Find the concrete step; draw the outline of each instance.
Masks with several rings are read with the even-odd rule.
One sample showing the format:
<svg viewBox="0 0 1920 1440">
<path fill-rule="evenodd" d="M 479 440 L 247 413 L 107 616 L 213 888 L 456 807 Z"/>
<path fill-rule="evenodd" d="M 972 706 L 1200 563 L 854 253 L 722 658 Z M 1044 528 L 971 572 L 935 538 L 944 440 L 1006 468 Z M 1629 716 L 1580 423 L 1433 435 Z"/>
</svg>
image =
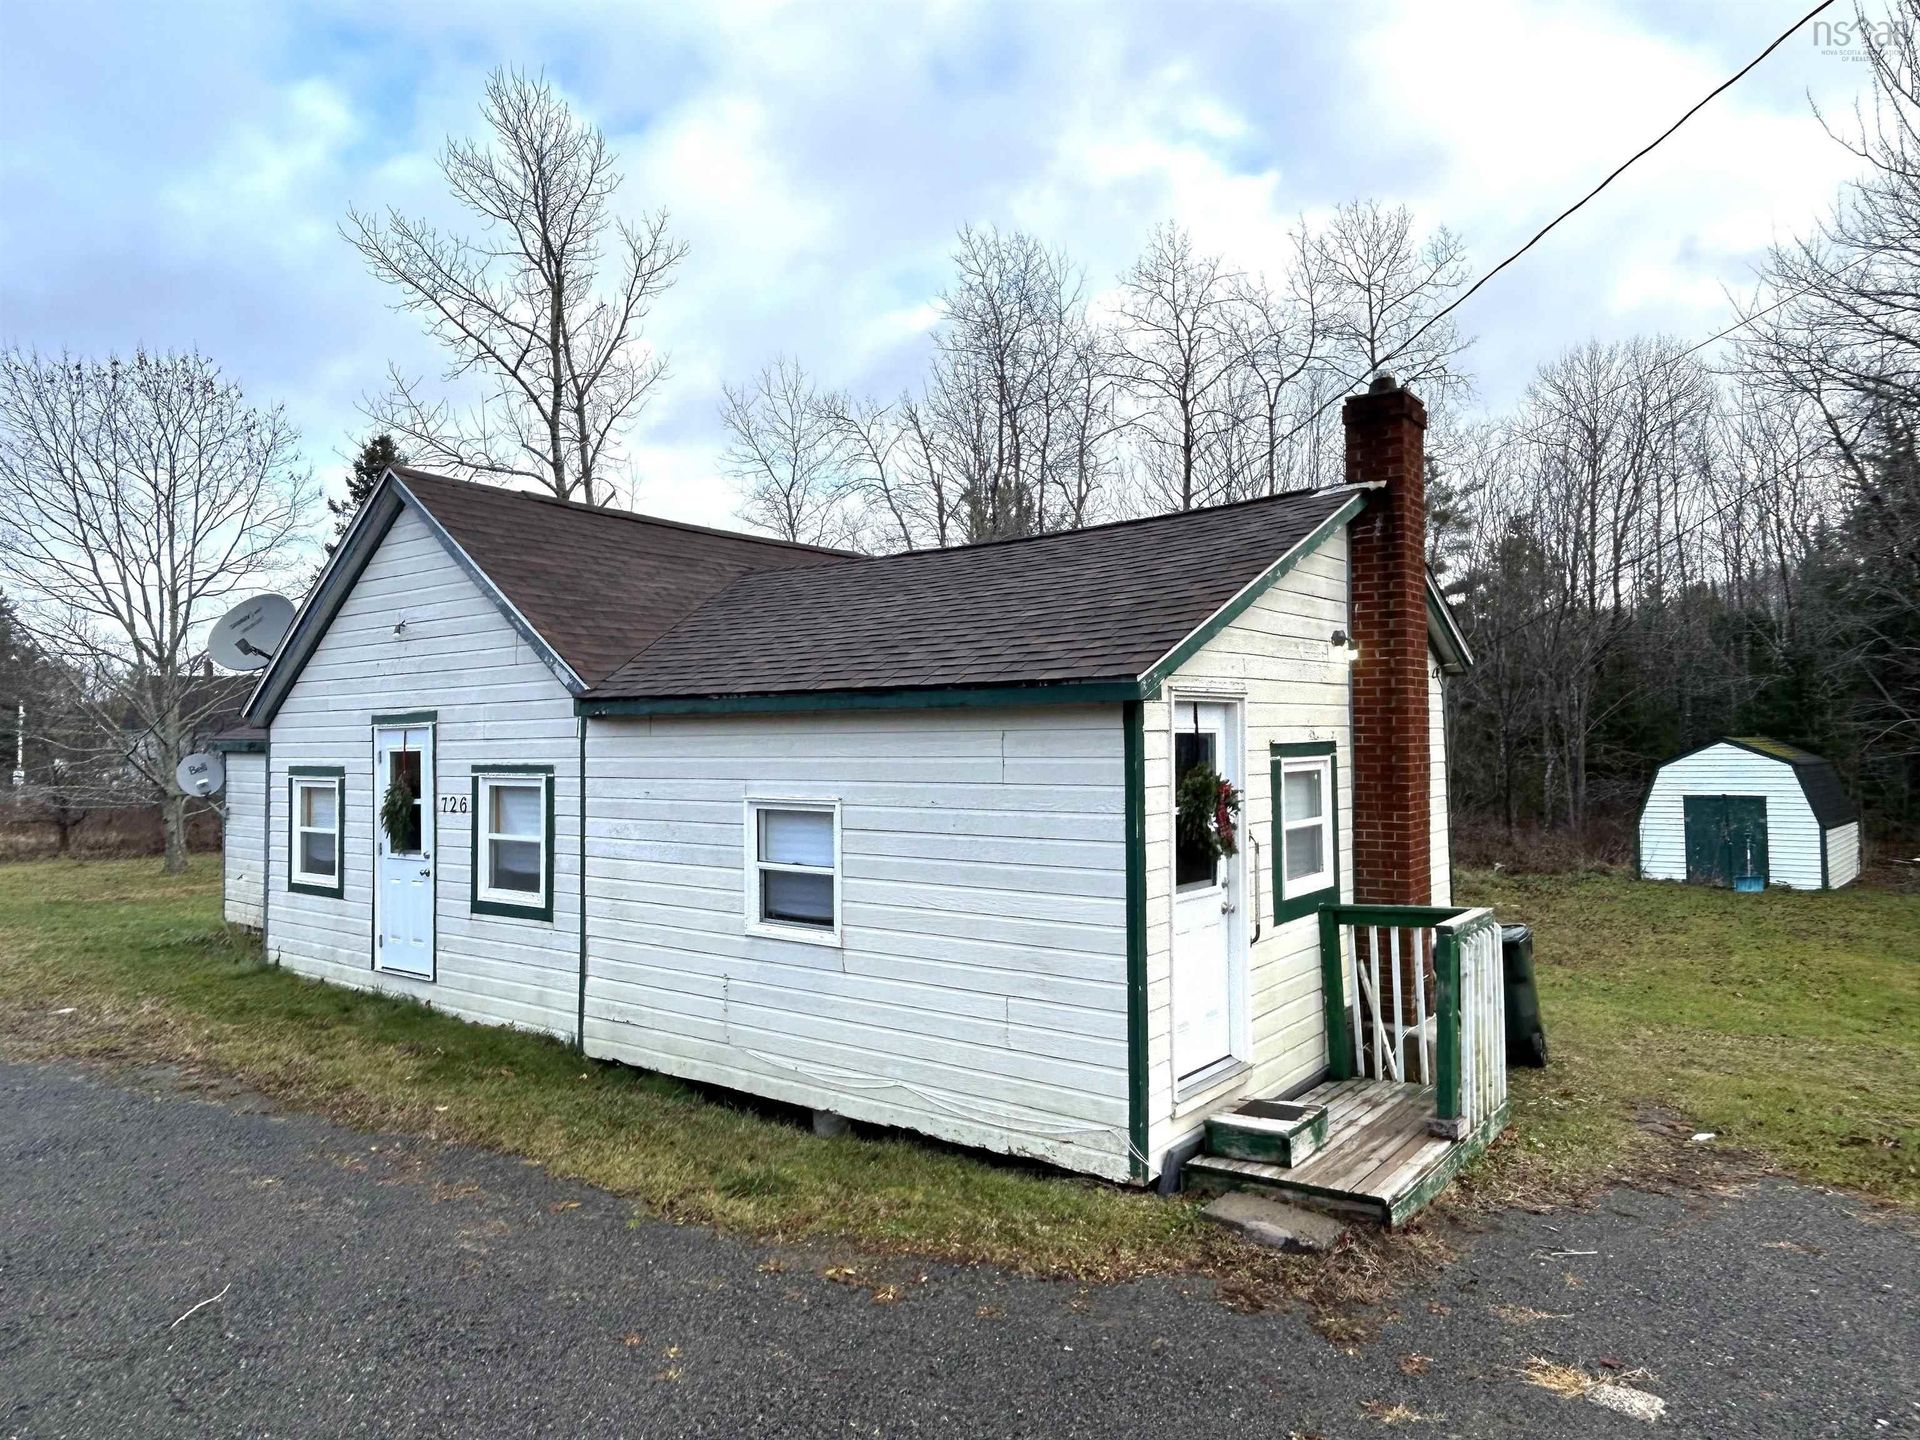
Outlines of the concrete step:
<svg viewBox="0 0 1920 1440">
<path fill-rule="evenodd" d="M 1281 1199 L 1243 1190 L 1233 1190 L 1217 1197 L 1203 1209 L 1203 1214 L 1213 1222 L 1253 1242 L 1296 1253 L 1323 1253 L 1333 1248 L 1348 1229 L 1347 1222 L 1328 1213 L 1310 1209 Z"/>
</svg>

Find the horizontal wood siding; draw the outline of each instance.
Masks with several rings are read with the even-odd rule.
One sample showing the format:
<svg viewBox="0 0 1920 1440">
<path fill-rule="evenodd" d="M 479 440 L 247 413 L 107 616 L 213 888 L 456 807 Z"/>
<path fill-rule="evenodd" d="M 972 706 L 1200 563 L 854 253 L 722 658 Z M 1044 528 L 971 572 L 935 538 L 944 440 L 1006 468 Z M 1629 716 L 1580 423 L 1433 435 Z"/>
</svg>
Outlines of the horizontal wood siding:
<svg viewBox="0 0 1920 1440">
<path fill-rule="evenodd" d="M 341 984 L 409 996 L 466 1018 L 572 1036 L 576 1030 L 578 937 L 578 738 L 571 697 L 411 510 L 397 520 L 286 698 L 271 727 L 274 841 L 271 845 L 269 953 L 290 969 Z M 372 964 L 372 876 L 376 805 L 372 769 L 374 715 L 436 710 L 436 787 L 439 796 L 468 797 L 475 764 L 546 764 L 555 767 L 555 903 L 552 921 L 470 914 L 471 814 L 436 813 L 436 978 L 426 981 L 375 971 Z M 298 764 L 345 767 L 344 894 L 338 899 L 287 891 L 285 830 L 287 771 Z"/>
<path fill-rule="evenodd" d="M 1828 885 L 1835 888 L 1849 884 L 1858 878 L 1862 865 L 1859 824 L 1856 820 L 1827 830 Z"/>
<path fill-rule="evenodd" d="M 265 756 L 254 753 L 236 752 L 225 755 L 226 779 L 223 795 L 226 810 L 223 827 L 223 911 L 226 922 L 258 929 L 262 920 L 263 818 Z"/>
<path fill-rule="evenodd" d="M 1446 682 L 1440 663 L 1429 656 L 1429 720 L 1431 755 L 1431 860 L 1430 903 L 1436 905 L 1452 904 L 1449 786 L 1447 745 Z"/>
<path fill-rule="evenodd" d="M 1330 658 L 1329 637 L 1347 626 L 1347 538 L 1342 530 L 1309 555 L 1206 645 L 1167 683 L 1167 694 L 1209 698 L 1242 696 L 1245 741 L 1243 819 L 1259 850 L 1260 938 L 1251 946 L 1244 1023 L 1239 1030 L 1251 1067 L 1221 1085 L 1176 1103 L 1172 1053 L 1172 706 L 1168 697 L 1145 704 L 1148 966 L 1149 1159 L 1156 1169 L 1169 1148 L 1201 1129 L 1206 1114 L 1238 1095 L 1270 1095 L 1314 1076 L 1325 1064 L 1317 920 L 1311 914 L 1279 926 L 1273 923 L 1270 744 L 1331 741 L 1336 745 L 1341 894 L 1351 897 L 1351 760 L 1347 666 Z M 1250 913 L 1254 887 L 1242 880 L 1242 908 Z M 1244 843 L 1236 864 L 1251 864 L 1252 848 Z"/>
<path fill-rule="evenodd" d="M 1820 830 L 1791 765 L 1730 744 L 1717 744 L 1663 766 L 1656 776 L 1639 824 L 1641 874 L 1648 879 L 1686 880 L 1684 802 L 1687 795 L 1734 795 L 1766 797 L 1770 885 L 1814 889 L 1821 886 Z"/>
<path fill-rule="evenodd" d="M 1032 1156 L 1116 1179 L 1127 1175 L 1126 960 L 1121 710 L 1100 708 L 592 720 L 587 736 L 590 809 L 586 1050 L 591 1054 L 1001 1152 Z M 750 798 L 841 802 L 843 944 L 835 947 L 746 933 L 745 801 Z"/>
</svg>

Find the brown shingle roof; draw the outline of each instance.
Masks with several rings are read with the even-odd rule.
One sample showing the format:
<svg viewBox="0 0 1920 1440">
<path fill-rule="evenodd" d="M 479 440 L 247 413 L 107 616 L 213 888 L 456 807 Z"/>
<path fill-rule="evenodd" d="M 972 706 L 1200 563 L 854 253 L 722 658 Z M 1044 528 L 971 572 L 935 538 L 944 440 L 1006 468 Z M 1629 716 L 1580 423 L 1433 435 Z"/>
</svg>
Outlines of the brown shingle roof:
<svg viewBox="0 0 1920 1440">
<path fill-rule="evenodd" d="M 587 685 L 600 681 L 700 605 L 750 571 L 843 564 L 856 556 L 773 540 L 730 533 L 446 478 L 402 466 L 393 473 Z"/>
<path fill-rule="evenodd" d="M 588 692 L 592 699 L 633 699 L 1130 679 L 1139 676 L 1355 495 L 1344 489 L 1308 492 L 1028 539 L 743 575 L 663 633 Z"/>
</svg>

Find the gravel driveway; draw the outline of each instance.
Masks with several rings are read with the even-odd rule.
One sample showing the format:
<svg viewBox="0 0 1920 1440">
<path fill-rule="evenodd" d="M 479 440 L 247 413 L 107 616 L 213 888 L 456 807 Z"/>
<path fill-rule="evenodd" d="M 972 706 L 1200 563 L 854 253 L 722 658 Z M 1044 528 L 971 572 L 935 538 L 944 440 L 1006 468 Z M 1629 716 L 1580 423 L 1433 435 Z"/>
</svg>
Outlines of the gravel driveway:
<svg viewBox="0 0 1920 1440">
<path fill-rule="evenodd" d="M 21 1437 L 220 1436 L 1273 1436 L 1750 1436 L 1809 1437 L 1920 1434 L 1920 1245 L 1909 1228 L 1866 1216 L 1854 1201 L 1778 1182 L 1710 1203 L 1619 1191 L 1584 1213 L 1513 1217 L 1464 1243 L 1464 1257 L 1428 1289 L 1402 1297 L 1372 1342 L 1349 1355 L 1314 1333 L 1301 1313 L 1238 1314 L 1212 1299 L 1208 1283 L 1156 1280 L 1099 1289 L 1015 1278 L 993 1271 L 859 1262 L 856 1284 L 820 1252 L 781 1252 L 632 1216 L 629 1204 L 506 1157 L 354 1131 L 235 1096 L 221 1100 L 50 1068 L 0 1065 L 0 1435 Z M 1649 1423 L 1529 1384 L 1519 1373 L 1534 1355 L 1599 1372 L 1645 1370 L 1634 1384 L 1665 1401 L 1665 1418 Z"/>
</svg>

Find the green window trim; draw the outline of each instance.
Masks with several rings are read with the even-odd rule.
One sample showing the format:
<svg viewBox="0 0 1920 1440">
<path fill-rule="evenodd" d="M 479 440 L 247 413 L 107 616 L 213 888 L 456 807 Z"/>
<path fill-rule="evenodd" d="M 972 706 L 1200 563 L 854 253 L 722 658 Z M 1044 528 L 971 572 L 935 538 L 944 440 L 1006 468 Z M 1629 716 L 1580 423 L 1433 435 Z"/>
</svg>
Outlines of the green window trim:
<svg viewBox="0 0 1920 1440">
<path fill-rule="evenodd" d="M 1340 880 L 1340 840 L 1338 810 L 1338 769 L 1337 746 L 1332 741 L 1270 744 L 1272 891 L 1274 896 L 1274 923 L 1281 924 L 1315 913 L 1323 904 L 1338 903 Z M 1328 786 L 1325 801 L 1328 808 L 1329 862 L 1329 882 L 1306 891 L 1298 888 L 1298 881 L 1290 889 L 1286 875 L 1283 771 L 1286 760 L 1325 759 L 1328 763 Z"/>
<path fill-rule="evenodd" d="M 286 858 L 288 892 L 338 900 L 344 896 L 345 854 L 345 768 L 338 766 L 295 765 L 289 767 L 287 774 L 288 804 Z M 296 861 L 298 842 L 298 791 L 301 784 L 331 779 L 335 793 L 335 876 L 330 885 L 297 878 Z"/>
<path fill-rule="evenodd" d="M 471 777 L 469 845 L 470 914 L 548 922 L 553 920 L 556 826 L 554 766 L 546 765 L 504 764 L 475 764 Z M 493 779 L 523 781 L 537 778 L 542 784 L 544 799 L 544 828 L 541 896 L 521 904 L 481 894 L 483 817 L 482 782 Z"/>
</svg>

